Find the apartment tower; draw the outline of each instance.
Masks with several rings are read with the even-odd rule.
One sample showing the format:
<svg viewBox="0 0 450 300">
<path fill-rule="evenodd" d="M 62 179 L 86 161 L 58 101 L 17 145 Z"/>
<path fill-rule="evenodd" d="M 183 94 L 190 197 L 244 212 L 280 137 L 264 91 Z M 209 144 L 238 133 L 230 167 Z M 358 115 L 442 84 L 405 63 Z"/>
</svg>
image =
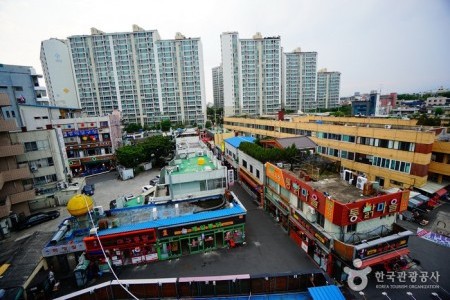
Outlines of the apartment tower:
<svg viewBox="0 0 450 300">
<path fill-rule="evenodd" d="M 220 66 L 214 67 L 212 70 L 213 93 L 214 105 L 217 108 L 223 108 L 224 104 L 223 78 L 223 74 L 222 65 Z"/>
<path fill-rule="evenodd" d="M 202 43 L 199 38 L 187 38 L 179 33 L 172 40 L 162 40 L 156 30 L 145 30 L 133 24 L 133 31 L 121 33 L 106 33 L 94 28 L 91 29 L 91 35 L 80 35 L 68 37 L 69 48 L 77 91 L 82 109 L 90 116 L 99 116 L 109 114 L 115 109 L 121 110 L 125 123 L 137 123 L 143 125 L 156 125 L 163 119 L 170 119 L 170 122 L 188 124 L 205 124 L 206 106 L 204 83 Z"/>
<path fill-rule="evenodd" d="M 292 52 L 283 53 L 283 101 L 285 109 L 297 112 L 299 111 L 303 112 L 312 110 L 316 108 L 316 81 L 317 59 L 317 52 L 302 52 L 299 47 Z"/>
<path fill-rule="evenodd" d="M 223 73 L 224 91 L 224 112 L 225 116 L 240 114 L 255 115 L 260 115 L 276 113 L 281 107 L 281 42 L 280 37 L 265 37 L 264 39 L 260 33 L 255 34 L 252 39 L 239 39 L 238 32 L 229 32 L 221 34 L 221 42 Z"/>
<path fill-rule="evenodd" d="M 317 72 L 317 106 L 320 108 L 333 108 L 339 106 L 340 79 L 340 72 L 328 72 L 327 69 L 322 69 Z"/>
</svg>

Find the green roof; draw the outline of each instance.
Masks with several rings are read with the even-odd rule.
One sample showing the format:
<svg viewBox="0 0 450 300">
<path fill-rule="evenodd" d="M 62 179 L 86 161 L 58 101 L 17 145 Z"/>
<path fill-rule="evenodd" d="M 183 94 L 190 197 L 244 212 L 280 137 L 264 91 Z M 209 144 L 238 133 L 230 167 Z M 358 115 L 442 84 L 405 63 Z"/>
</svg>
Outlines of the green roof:
<svg viewBox="0 0 450 300">
<path fill-rule="evenodd" d="M 172 175 L 181 174 L 187 174 L 191 173 L 202 172 L 210 170 L 214 170 L 217 168 L 216 167 L 208 156 L 201 156 L 199 157 L 194 157 L 185 159 L 181 159 L 181 164 L 178 164 L 178 169 L 175 169 L 172 173 Z M 205 162 L 202 164 L 198 164 L 199 160 L 203 160 Z"/>
</svg>

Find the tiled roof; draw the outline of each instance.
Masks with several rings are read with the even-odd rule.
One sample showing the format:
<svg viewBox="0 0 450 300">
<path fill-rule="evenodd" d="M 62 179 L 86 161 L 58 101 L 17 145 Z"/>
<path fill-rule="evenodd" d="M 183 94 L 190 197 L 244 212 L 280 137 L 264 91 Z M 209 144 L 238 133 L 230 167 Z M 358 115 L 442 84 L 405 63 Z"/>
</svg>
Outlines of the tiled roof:
<svg viewBox="0 0 450 300">
<path fill-rule="evenodd" d="M 305 136 L 301 136 L 299 137 L 279 138 L 275 140 L 284 148 L 291 147 L 293 143 L 297 149 L 305 149 L 314 148 L 318 145 L 312 141 L 309 137 Z"/>
</svg>

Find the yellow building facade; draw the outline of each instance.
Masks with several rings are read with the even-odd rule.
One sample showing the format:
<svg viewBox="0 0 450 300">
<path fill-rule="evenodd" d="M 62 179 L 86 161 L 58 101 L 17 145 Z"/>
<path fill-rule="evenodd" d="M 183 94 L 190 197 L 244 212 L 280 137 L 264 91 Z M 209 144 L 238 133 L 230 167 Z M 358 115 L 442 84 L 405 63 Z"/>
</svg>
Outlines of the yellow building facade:
<svg viewBox="0 0 450 300">
<path fill-rule="evenodd" d="M 429 171 L 437 174 L 436 180 L 442 180 L 442 175 L 450 176 L 450 143 L 436 141 L 436 133 L 432 130 L 428 130 L 416 125 L 416 120 L 409 120 L 382 118 L 376 118 L 305 116 L 303 117 L 293 117 L 291 121 L 283 121 L 264 119 L 225 117 L 223 126 L 240 134 L 251 135 L 257 137 L 273 137 L 277 138 L 304 135 L 309 136 L 318 146 L 317 152 L 330 159 L 340 161 L 342 168 L 356 173 L 365 175 L 369 181 L 378 181 L 383 188 L 397 187 L 406 188 L 423 186 L 427 181 Z M 435 151 L 441 153 L 436 161 L 432 161 L 432 155 Z"/>
</svg>

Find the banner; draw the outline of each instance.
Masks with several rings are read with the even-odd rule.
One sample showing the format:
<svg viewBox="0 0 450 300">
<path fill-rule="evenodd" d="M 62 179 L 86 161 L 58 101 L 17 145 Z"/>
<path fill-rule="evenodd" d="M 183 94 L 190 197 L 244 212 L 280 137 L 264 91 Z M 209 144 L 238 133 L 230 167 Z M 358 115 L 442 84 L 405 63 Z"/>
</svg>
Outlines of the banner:
<svg viewBox="0 0 450 300">
<path fill-rule="evenodd" d="M 450 237 L 449 237 L 420 228 L 417 228 L 417 236 L 443 246 L 448 247 L 450 248 Z"/>
</svg>

